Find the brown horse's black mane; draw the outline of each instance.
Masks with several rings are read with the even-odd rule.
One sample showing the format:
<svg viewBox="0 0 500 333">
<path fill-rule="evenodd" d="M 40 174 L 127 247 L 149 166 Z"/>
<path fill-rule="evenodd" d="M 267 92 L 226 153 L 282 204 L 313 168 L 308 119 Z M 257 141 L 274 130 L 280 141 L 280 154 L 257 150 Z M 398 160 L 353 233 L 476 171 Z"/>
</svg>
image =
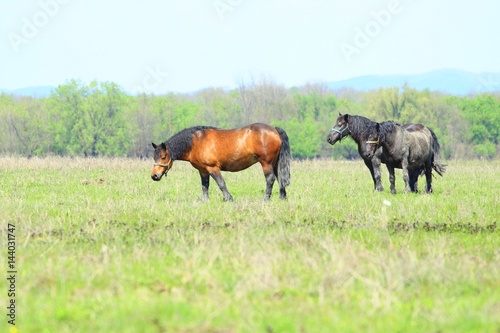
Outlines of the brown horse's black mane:
<svg viewBox="0 0 500 333">
<path fill-rule="evenodd" d="M 172 160 L 175 160 L 181 157 L 183 154 L 191 149 L 193 143 L 192 138 L 193 134 L 199 131 L 204 131 L 208 129 L 216 129 L 215 127 L 209 126 L 194 126 L 196 127 L 187 128 L 179 132 L 171 137 L 171 138 L 164 142 L 165 145 L 168 149 Z"/>
</svg>

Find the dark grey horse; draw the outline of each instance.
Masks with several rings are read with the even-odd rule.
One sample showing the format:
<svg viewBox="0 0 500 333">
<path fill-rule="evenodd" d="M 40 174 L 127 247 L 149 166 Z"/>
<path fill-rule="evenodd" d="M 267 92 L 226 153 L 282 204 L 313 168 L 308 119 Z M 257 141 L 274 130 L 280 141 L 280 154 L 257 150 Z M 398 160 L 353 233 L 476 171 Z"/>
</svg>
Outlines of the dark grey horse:
<svg viewBox="0 0 500 333">
<path fill-rule="evenodd" d="M 375 125 L 375 129 L 378 134 L 378 144 L 374 145 L 365 143 L 364 148 L 372 151 L 376 158 L 383 160 L 387 167 L 390 175 L 391 193 L 396 194 L 394 168 L 402 168 L 405 191 L 418 192 L 418 177 L 425 172 L 426 180 L 426 187 L 425 192 L 432 193 L 432 170 L 435 170 L 442 177 L 446 166 L 436 162 L 439 158 L 440 146 L 435 133 L 429 128 L 420 124 L 412 124 L 402 126 L 391 121 L 387 121 Z M 381 154 L 376 155 L 380 148 L 382 148 Z"/>
<path fill-rule="evenodd" d="M 365 117 L 347 114 L 343 115 L 340 112 L 337 120 L 327 138 L 327 141 L 332 145 L 340 141 L 346 136 L 351 135 L 352 139 L 358 144 L 358 151 L 365 164 L 370 171 L 374 184 L 375 191 L 383 191 L 383 187 L 381 182 L 380 165 L 381 163 L 385 163 L 384 157 L 382 155 L 382 148 L 379 144 L 378 135 L 376 128 L 377 123 Z"/>
</svg>

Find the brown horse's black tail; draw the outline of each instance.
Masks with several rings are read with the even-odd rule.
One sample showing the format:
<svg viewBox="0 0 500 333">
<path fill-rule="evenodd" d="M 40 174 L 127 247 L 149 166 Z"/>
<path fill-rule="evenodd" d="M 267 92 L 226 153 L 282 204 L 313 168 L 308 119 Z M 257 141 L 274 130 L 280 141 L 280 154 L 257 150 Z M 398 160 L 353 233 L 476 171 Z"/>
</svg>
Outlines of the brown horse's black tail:
<svg viewBox="0 0 500 333">
<path fill-rule="evenodd" d="M 447 165 L 436 162 L 440 157 L 440 145 L 434 132 L 429 128 L 430 133 L 431 131 L 432 139 L 432 147 L 431 147 L 433 154 L 432 167 L 440 176 L 444 176 L 443 175 L 446 170 L 446 166 Z"/>
<path fill-rule="evenodd" d="M 277 177 L 281 188 L 287 187 L 290 183 L 290 175 L 291 153 L 290 146 L 288 137 L 286 133 L 282 128 L 276 127 L 281 139 L 281 147 L 279 155 L 277 172 L 278 171 Z"/>
</svg>

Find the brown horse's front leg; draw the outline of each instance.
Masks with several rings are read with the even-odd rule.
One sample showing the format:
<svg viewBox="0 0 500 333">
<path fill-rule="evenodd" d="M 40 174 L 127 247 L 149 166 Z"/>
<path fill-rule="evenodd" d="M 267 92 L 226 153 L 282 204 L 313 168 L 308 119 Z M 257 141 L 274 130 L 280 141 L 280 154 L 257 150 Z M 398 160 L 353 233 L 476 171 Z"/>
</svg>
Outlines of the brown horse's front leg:
<svg viewBox="0 0 500 333">
<path fill-rule="evenodd" d="M 207 173 L 203 173 L 201 170 L 200 172 L 201 181 L 202 187 L 202 201 L 207 201 L 209 198 L 208 191 L 209 187 L 210 175 Z"/>
<path fill-rule="evenodd" d="M 212 177 L 217 183 L 219 187 L 223 194 L 224 200 L 225 201 L 233 201 L 233 197 L 232 196 L 228 191 L 224 180 L 220 172 L 221 171 L 217 169 L 215 170 L 209 171 Z"/>
</svg>

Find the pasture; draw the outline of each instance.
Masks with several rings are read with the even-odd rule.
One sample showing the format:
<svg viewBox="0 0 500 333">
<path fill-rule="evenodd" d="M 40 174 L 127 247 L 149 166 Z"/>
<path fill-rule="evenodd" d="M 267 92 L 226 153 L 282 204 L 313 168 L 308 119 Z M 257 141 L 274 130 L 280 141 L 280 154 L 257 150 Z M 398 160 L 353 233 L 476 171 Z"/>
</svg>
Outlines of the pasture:
<svg viewBox="0 0 500 333">
<path fill-rule="evenodd" d="M 199 173 L 187 163 L 176 161 L 166 179 L 154 183 L 150 177 L 152 162 L 126 159 L 80 159 L 60 158 L 32 159 L 0 157 L 0 181 L 2 244 L 1 268 L 7 272 L 7 224 L 15 225 L 18 276 L 16 297 L 17 313 L 16 328 L 21 332 L 383 332 L 500 332 L 500 262 L 498 222 L 500 215 L 500 161 L 449 161 L 445 177 L 434 177 L 434 194 L 404 194 L 401 170 L 396 171 L 396 195 L 390 195 L 387 169 L 382 169 L 383 193 L 374 192 L 369 172 L 361 161 L 347 162 L 327 160 L 293 161 L 287 201 L 280 201 L 276 183 L 271 201 L 263 202 L 265 183 L 260 164 L 238 173 L 223 173 L 234 202 L 223 202 L 221 191 L 211 179 L 209 202 L 202 203 Z M 1 292 L 2 307 L 6 313 L 6 292 Z"/>
</svg>

